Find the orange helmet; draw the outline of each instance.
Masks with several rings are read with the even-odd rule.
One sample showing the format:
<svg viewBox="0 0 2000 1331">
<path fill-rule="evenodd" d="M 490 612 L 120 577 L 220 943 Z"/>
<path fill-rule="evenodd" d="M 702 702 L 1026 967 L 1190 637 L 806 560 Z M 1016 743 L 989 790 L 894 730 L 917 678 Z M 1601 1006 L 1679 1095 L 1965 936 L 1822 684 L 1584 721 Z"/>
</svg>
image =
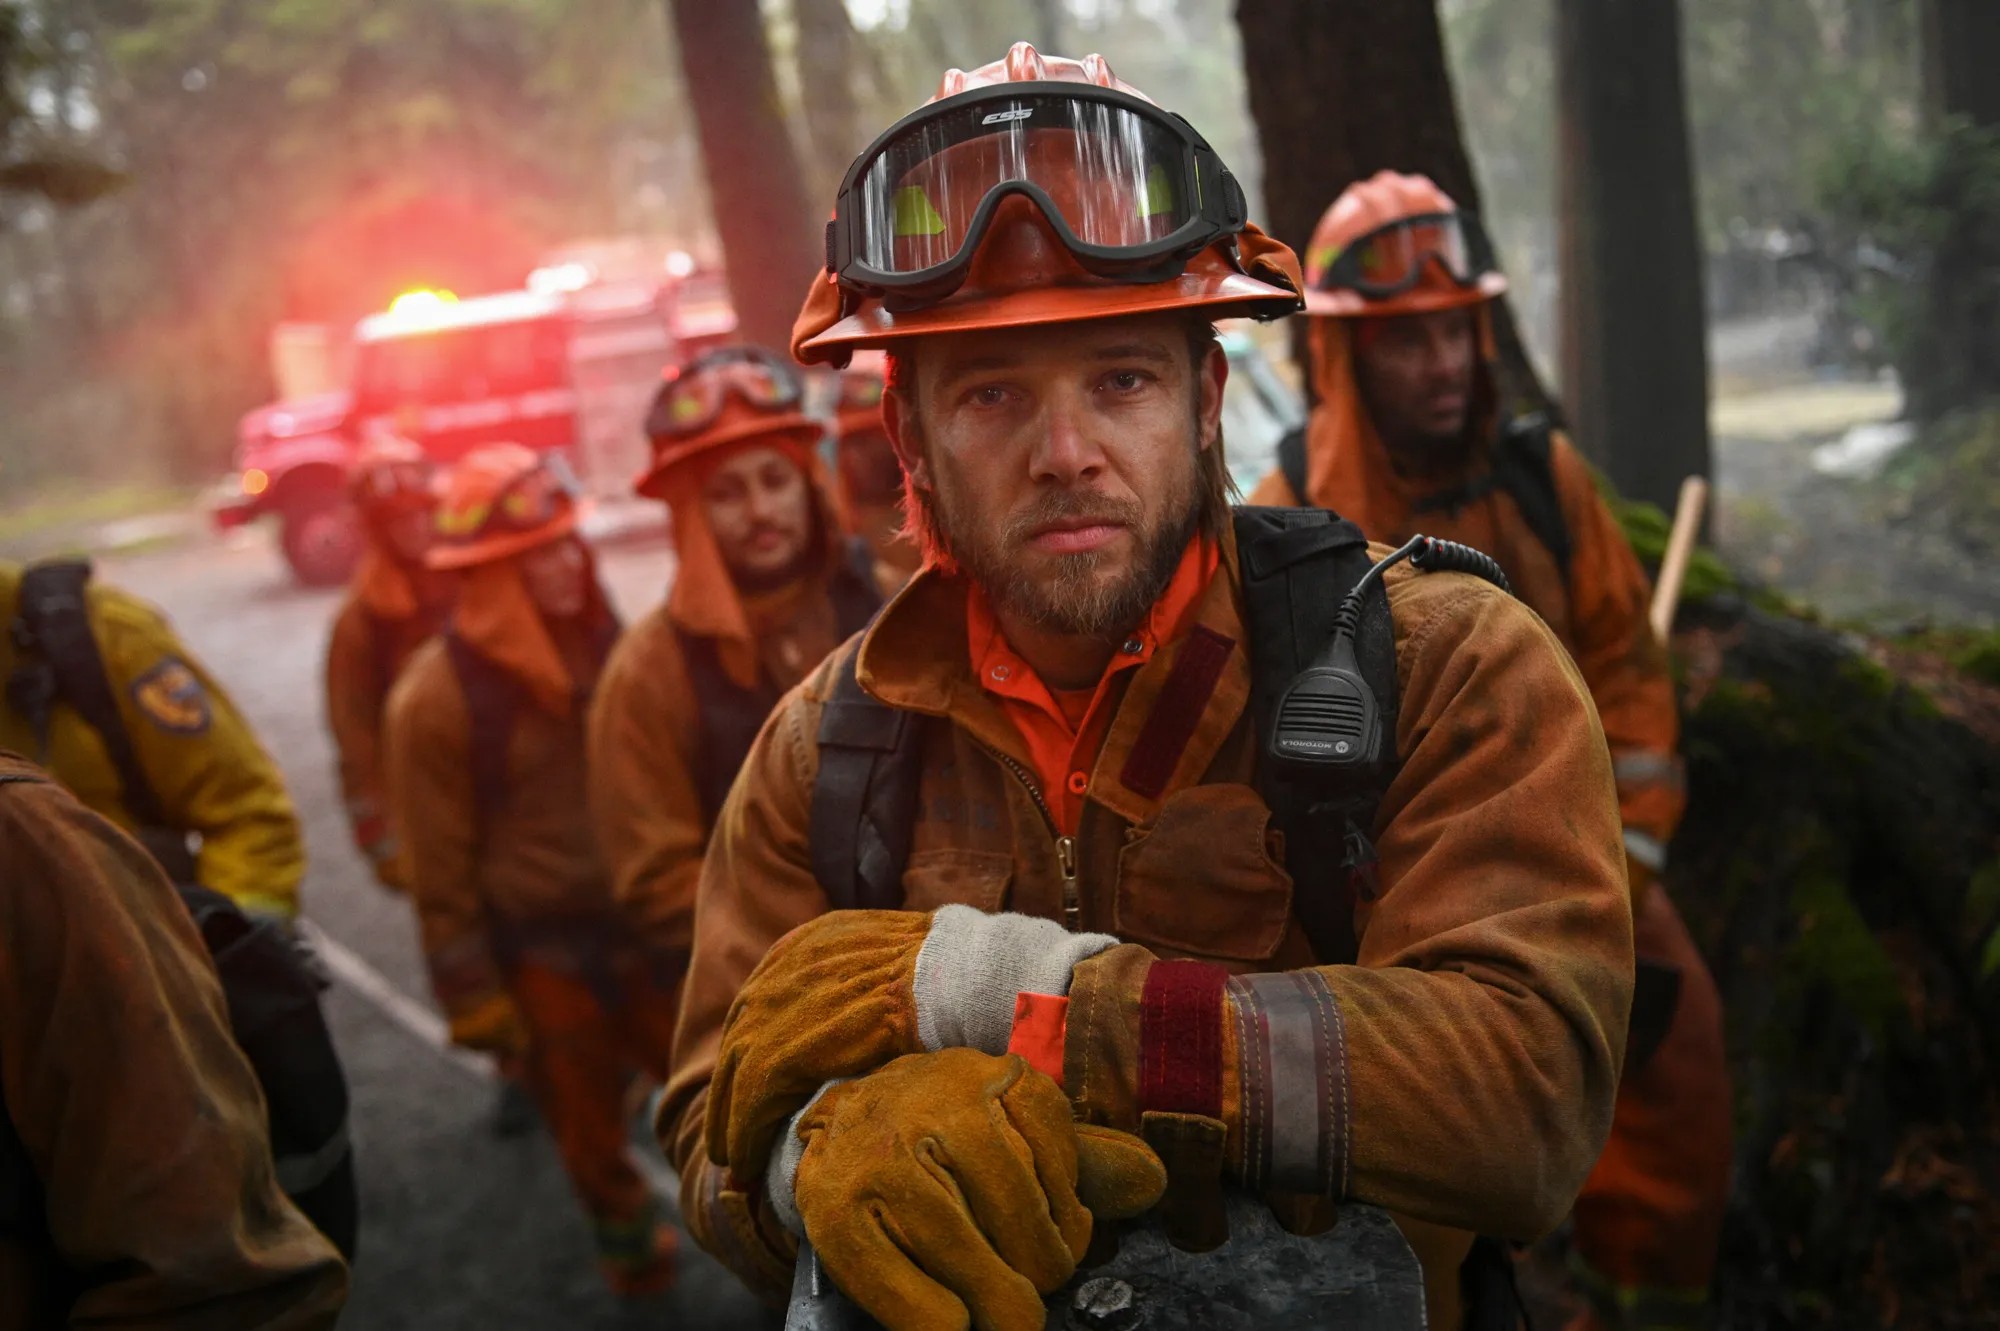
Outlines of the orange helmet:
<svg viewBox="0 0 2000 1331">
<path fill-rule="evenodd" d="M 443 478 L 435 522 L 436 541 L 425 558 L 429 567 L 442 570 L 459 569 L 503 559 L 568 536 L 579 525 L 578 486 L 558 455 L 538 453 L 516 443 L 500 443 L 476 449 L 448 471 Z"/>
<path fill-rule="evenodd" d="M 364 517 L 377 518 L 404 511 L 433 509 L 437 502 L 437 470 L 432 460 L 414 441 L 388 433 L 372 439 L 360 449 L 347 476 L 349 494 Z"/>
<path fill-rule="evenodd" d="M 692 458 L 737 443 L 758 439 L 785 441 L 810 449 L 823 436 L 822 426 L 803 413 L 803 386 L 793 368 L 778 356 L 759 347 L 732 346 L 705 353 L 686 365 L 667 368 L 644 425 L 654 451 L 650 464 L 634 482 L 637 494 L 664 500 L 663 481 L 670 470 Z"/>
<path fill-rule="evenodd" d="M 1506 278 L 1495 268 L 1492 248 L 1475 216 L 1464 211 L 1428 177 L 1384 171 L 1348 187 L 1322 215 L 1307 251 L 1305 305 L 1309 316 L 1380 317 L 1460 308 L 1493 299 L 1507 290 Z"/>
<path fill-rule="evenodd" d="M 1024 326 L 1154 311 L 1200 309 L 1210 317 L 1279 317 L 1299 309 L 1296 256 L 1247 221 L 1241 188 L 1197 132 L 1115 77 L 1104 57 L 1047 58 L 1022 41 L 1002 59 L 972 71 L 948 70 L 930 102 L 889 129 L 855 160 L 841 186 L 828 236 L 827 270 L 816 279 L 793 331 L 792 352 L 802 361 L 841 364 L 853 350 L 929 333 Z"/>
</svg>

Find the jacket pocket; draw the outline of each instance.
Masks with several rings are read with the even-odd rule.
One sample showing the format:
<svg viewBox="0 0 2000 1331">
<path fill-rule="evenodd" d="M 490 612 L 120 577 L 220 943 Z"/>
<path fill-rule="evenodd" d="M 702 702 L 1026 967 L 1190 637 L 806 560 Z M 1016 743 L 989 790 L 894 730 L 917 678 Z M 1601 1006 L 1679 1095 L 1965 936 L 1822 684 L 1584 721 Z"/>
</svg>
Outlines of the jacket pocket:
<svg viewBox="0 0 2000 1331">
<path fill-rule="evenodd" d="M 968 905 L 989 913 L 1000 909 L 1013 874 L 1013 857 L 1009 853 L 951 848 L 942 848 L 912 852 L 905 866 L 903 881 L 905 910 L 926 911 L 950 904 Z"/>
<path fill-rule="evenodd" d="M 1133 831 L 1120 854 L 1114 928 L 1121 938 L 1162 945 L 1193 956 L 1242 961 L 1266 960 L 1276 953 L 1291 922 L 1293 883 L 1277 860 L 1279 833 L 1270 827 L 1270 811 L 1252 787 L 1239 783 L 1190 787 L 1167 798 L 1151 826 Z"/>
</svg>

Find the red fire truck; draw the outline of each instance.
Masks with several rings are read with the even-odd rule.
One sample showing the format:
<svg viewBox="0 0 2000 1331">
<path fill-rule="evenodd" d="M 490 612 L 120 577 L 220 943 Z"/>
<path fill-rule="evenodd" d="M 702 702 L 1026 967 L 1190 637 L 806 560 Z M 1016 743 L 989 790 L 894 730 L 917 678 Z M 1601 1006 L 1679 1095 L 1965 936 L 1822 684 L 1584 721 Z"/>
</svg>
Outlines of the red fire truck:
<svg viewBox="0 0 2000 1331">
<path fill-rule="evenodd" d="M 505 440 L 564 453 L 588 489 L 603 495 L 626 494 L 645 457 L 640 422 L 664 364 L 735 336 L 735 320 L 719 273 L 679 273 L 667 284 L 588 281 L 588 273 L 556 271 L 534 289 L 459 299 L 444 292 L 412 292 L 356 325 L 345 355 L 344 389 L 257 407 L 241 420 L 234 473 L 211 508 L 217 527 L 230 529 L 268 515 L 278 519 L 282 552 L 298 579 L 308 585 L 335 585 L 350 575 L 360 538 L 344 493 L 346 469 L 362 441 L 385 429 L 411 439 L 446 463 L 483 444 Z"/>
</svg>

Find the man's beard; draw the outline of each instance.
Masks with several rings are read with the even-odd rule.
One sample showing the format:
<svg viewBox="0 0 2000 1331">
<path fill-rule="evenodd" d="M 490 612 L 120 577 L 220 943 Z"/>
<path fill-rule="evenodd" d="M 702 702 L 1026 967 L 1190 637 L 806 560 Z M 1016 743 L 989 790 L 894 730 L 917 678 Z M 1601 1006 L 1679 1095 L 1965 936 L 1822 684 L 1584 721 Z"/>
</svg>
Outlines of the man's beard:
<svg viewBox="0 0 2000 1331">
<path fill-rule="evenodd" d="M 807 577 L 817 569 L 825 544 L 819 520 L 816 515 L 812 525 L 795 554 L 782 565 L 761 571 L 729 564 L 729 576 L 739 594 L 754 596 L 781 590 Z M 759 527 L 747 535 L 746 543 L 753 541 L 763 528 Z"/>
<path fill-rule="evenodd" d="M 1144 619 L 1171 580 L 1201 519 L 1196 470 L 1191 456 L 1183 461 L 1173 490 L 1165 496 L 1157 522 L 1143 527 L 1144 511 L 1138 500 L 1116 500 L 1082 491 L 1054 488 L 1044 491 L 1027 510 L 1010 519 L 994 538 L 983 534 L 948 494 L 965 494 L 963 480 L 928 493 L 911 488 L 922 517 L 947 555 L 982 586 L 996 608 L 1052 633 L 1104 640 L 1120 639 Z M 1034 533 L 1052 521 L 1086 519 L 1121 525 L 1132 534 L 1137 549 L 1124 575 L 1109 580 L 1099 576 L 1113 556 L 1104 549 L 1056 556 L 1054 576 L 1036 578 L 1018 556 Z"/>
</svg>

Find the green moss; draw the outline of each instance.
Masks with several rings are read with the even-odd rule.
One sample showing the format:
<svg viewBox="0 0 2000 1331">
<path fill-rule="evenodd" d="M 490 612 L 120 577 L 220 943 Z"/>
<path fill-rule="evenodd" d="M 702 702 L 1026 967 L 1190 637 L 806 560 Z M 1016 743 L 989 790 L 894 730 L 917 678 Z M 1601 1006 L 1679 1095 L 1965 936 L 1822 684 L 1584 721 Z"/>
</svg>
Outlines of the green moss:
<svg viewBox="0 0 2000 1331">
<path fill-rule="evenodd" d="M 1893 962 L 1853 903 L 1840 877 L 1820 864 L 1801 873 L 1793 887 L 1791 900 L 1799 931 L 1789 948 L 1782 972 L 1788 984 L 1800 989 L 1821 984 L 1878 1037 L 1886 1033 L 1888 1025 L 1906 1012 Z"/>
</svg>

